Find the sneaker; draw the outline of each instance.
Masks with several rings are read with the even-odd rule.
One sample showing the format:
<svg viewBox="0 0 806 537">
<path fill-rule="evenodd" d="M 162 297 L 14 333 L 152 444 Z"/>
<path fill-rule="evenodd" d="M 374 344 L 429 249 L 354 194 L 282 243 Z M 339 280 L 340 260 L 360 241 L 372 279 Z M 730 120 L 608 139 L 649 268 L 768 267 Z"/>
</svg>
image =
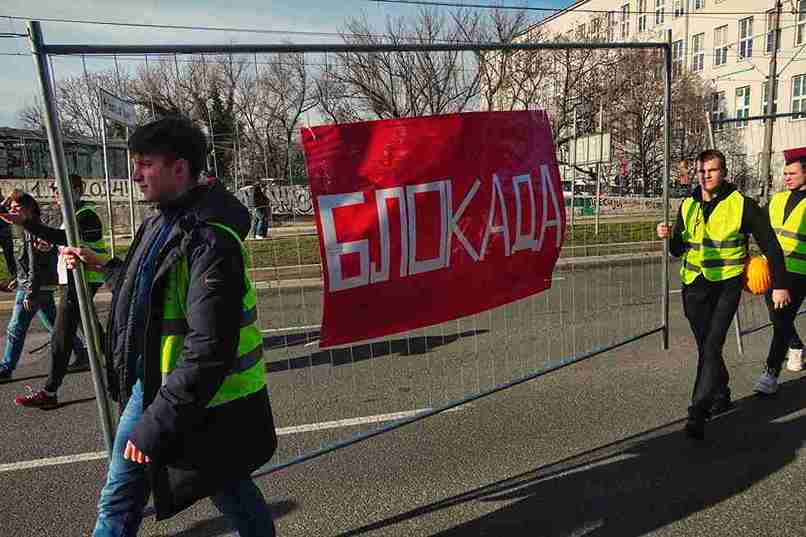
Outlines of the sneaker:
<svg viewBox="0 0 806 537">
<path fill-rule="evenodd" d="M 803 370 L 803 349 L 789 348 L 787 354 L 787 364 L 786 366 L 789 371 L 798 372 Z"/>
<path fill-rule="evenodd" d="M 766 368 L 755 385 L 754 390 L 757 393 L 761 395 L 774 395 L 778 390 L 778 376 Z"/>
<path fill-rule="evenodd" d="M 28 407 L 32 407 L 44 409 L 52 409 L 58 407 L 58 398 L 56 394 L 50 394 L 42 389 L 35 391 L 32 390 L 30 386 L 26 386 L 28 393 L 23 396 L 19 396 L 15 398 L 15 403 L 20 406 Z"/>
<path fill-rule="evenodd" d="M 261 235 L 256 235 L 255 234 L 254 239 L 258 240 L 262 240 L 265 239 L 265 236 Z"/>
<path fill-rule="evenodd" d="M 6 381 L 11 379 L 12 377 L 12 370 L 7 368 L 8 367 L 0 367 L 0 381 Z"/>
</svg>

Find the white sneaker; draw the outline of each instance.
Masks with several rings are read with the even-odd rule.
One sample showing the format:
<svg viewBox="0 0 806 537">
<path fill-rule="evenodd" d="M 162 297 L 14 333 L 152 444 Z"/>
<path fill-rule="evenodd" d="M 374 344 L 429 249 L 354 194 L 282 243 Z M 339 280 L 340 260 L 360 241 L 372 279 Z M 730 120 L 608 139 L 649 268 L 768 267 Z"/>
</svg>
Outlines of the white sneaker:
<svg viewBox="0 0 806 537">
<path fill-rule="evenodd" d="M 787 353 L 787 366 L 786 366 L 789 371 L 797 372 L 803 370 L 803 355 L 802 357 L 803 350 L 790 348 Z"/>
<path fill-rule="evenodd" d="M 778 377 L 773 375 L 767 369 L 762 373 L 753 390 L 757 393 L 765 395 L 774 395 L 778 390 Z"/>
<path fill-rule="evenodd" d="M 262 235 L 256 235 L 255 234 L 254 239 L 259 240 L 265 239 L 266 238 Z"/>
</svg>

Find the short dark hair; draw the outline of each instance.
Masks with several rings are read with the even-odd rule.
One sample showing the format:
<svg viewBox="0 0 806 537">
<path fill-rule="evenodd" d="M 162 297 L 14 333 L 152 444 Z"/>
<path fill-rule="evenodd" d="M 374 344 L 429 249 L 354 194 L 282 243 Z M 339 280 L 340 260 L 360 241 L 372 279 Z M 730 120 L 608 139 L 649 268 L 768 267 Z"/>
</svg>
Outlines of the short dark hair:
<svg viewBox="0 0 806 537">
<path fill-rule="evenodd" d="M 83 194 L 84 188 L 83 178 L 79 174 L 75 173 L 70 173 L 68 176 L 71 187 L 75 189 L 80 190 Z"/>
<path fill-rule="evenodd" d="M 727 172 L 727 167 L 726 160 L 724 155 L 721 151 L 714 149 L 708 149 L 699 153 L 696 160 L 703 163 L 709 160 L 719 159 L 720 163 L 720 169 L 722 170 L 723 174 Z"/>
<path fill-rule="evenodd" d="M 32 210 L 35 215 L 40 216 L 41 212 L 40 206 L 32 195 L 19 189 L 14 189 L 8 198 L 11 201 L 15 202 L 24 208 Z"/>
<path fill-rule="evenodd" d="M 785 165 L 793 164 L 797 162 L 801 164 L 801 169 L 806 173 L 806 155 L 800 155 L 785 159 Z"/>
<path fill-rule="evenodd" d="M 130 137 L 128 143 L 131 153 L 144 155 L 149 154 L 160 155 L 172 160 L 183 159 L 189 163 L 190 178 L 195 182 L 198 178 L 201 170 L 206 166 L 207 141 L 203 131 L 189 119 L 181 116 L 172 116 L 163 118 L 138 127 Z"/>
</svg>

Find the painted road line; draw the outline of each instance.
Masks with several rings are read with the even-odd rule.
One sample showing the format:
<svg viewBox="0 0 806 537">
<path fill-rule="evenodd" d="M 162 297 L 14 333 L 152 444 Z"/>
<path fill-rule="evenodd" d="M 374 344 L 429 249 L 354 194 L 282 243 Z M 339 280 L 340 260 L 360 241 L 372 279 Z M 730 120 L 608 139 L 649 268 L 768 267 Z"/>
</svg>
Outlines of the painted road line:
<svg viewBox="0 0 806 537">
<path fill-rule="evenodd" d="M 389 422 L 413 417 L 432 410 L 430 407 L 408 411 L 352 418 L 280 428 L 276 431 L 278 436 L 304 433 L 338 428 L 351 427 L 372 423 Z M 10 472 L 68 464 L 105 459 L 107 455 L 106 450 L 65 456 L 46 458 L 12 463 L 0 464 L 0 474 Z M 472 405 L 467 404 L 444 411 L 453 412 L 461 410 Z"/>
</svg>

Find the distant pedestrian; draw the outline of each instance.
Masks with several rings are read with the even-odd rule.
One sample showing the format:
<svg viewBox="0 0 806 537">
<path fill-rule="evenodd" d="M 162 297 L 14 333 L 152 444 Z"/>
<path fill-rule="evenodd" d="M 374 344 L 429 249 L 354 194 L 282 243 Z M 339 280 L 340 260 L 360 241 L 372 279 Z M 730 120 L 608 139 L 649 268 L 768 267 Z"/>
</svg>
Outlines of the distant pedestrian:
<svg viewBox="0 0 806 537">
<path fill-rule="evenodd" d="M 57 288 L 57 277 L 56 268 L 57 260 L 56 249 L 50 244 L 36 238 L 28 232 L 24 232 L 21 252 L 18 265 L 15 303 L 11 318 L 8 324 L 5 350 L 0 361 L 0 380 L 7 380 L 11 378 L 21 356 L 28 329 L 34 316 L 38 316 L 43 326 L 52 334 L 56 318 L 56 310 L 54 295 Z M 8 198 L 11 214 L 22 215 L 26 220 L 39 221 L 41 217 L 40 206 L 30 194 L 15 189 Z M 79 340 L 73 343 L 80 346 Z"/>
<path fill-rule="evenodd" d="M 268 230 L 272 216 L 270 200 L 264 192 L 260 184 L 256 184 L 254 187 L 255 230 L 255 239 L 265 239 L 268 235 Z"/>
<path fill-rule="evenodd" d="M 748 235 L 752 234 L 771 264 L 773 288 L 771 299 L 777 309 L 790 304 L 783 254 L 767 218 L 755 201 L 742 195 L 733 184 L 726 182 L 727 171 L 724 154 L 715 150 L 706 150 L 699 155 L 696 162 L 699 185 L 682 203 L 673 229 L 666 223 L 657 224 L 657 233 L 660 238 L 670 238 L 670 253 L 682 258 L 680 273 L 683 285 L 682 294 L 683 307 L 698 346 L 697 373 L 685 428 L 686 435 L 697 440 L 704 438 L 705 421 L 712 416 L 732 408 L 729 385 L 729 376 L 722 353 L 727 331 L 738 308 L 742 290 L 744 265 L 748 254 Z"/>
<path fill-rule="evenodd" d="M 107 334 L 107 365 L 110 393 L 123 407 L 109 463 L 106 483 L 100 495 L 94 537 L 136 535 L 149 497 L 152 492 L 158 521 L 172 516 L 208 496 L 243 537 L 270 537 L 275 535 L 271 512 L 250 474 L 269 460 L 277 444 L 267 388 L 261 333 L 256 324 L 256 294 L 246 269 L 246 251 L 243 243 L 251 224 L 248 210 L 220 184 L 199 185 L 197 179 L 204 160 L 206 144 L 202 131 L 186 118 L 166 118 L 139 127 L 128 141 L 134 162 L 133 183 L 139 187 L 146 201 L 157 202 L 158 212 L 141 224 L 125 261 L 116 259 L 106 262 L 89 249 L 66 249 L 64 255 L 68 267 L 74 267 L 78 257 L 91 270 L 104 272 L 113 295 Z"/>
<path fill-rule="evenodd" d="M 89 358 L 85 348 L 73 349 L 80 320 L 77 291 L 72 277 L 68 277 L 65 265 L 61 261 L 57 267 L 59 282 L 63 287 L 50 347 L 50 372 L 44 385 L 41 389 L 16 397 L 15 403 L 24 407 L 53 408 L 58 406 L 58 392 L 68 371 L 80 371 L 89 369 Z M 74 173 L 69 175 L 71 190 L 67 195 L 71 195 L 75 206 L 79 237 L 82 244 L 102 255 L 107 255 L 107 247 L 103 235 L 103 226 L 94 203 L 81 200 L 84 190 L 82 177 Z M 23 215 L 0 214 L 0 218 L 14 224 L 22 225 L 27 232 L 51 244 L 62 246 L 68 245 L 65 230 L 52 228 L 42 224 L 39 220 L 27 218 Z M 88 270 L 84 272 L 92 300 L 103 281 L 103 276 L 98 271 Z M 74 349 L 77 355 L 75 365 L 69 366 L 69 360 Z M 50 187 L 55 191 L 56 185 Z"/>
<path fill-rule="evenodd" d="M 6 221 L 0 220 L 0 247 L 2 250 L 10 281 L 14 281 L 16 278 L 17 267 L 16 266 L 12 226 Z M 8 210 L 5 200 L 2 196 L 2 192 L 0 190 L 0 199 L 4 199 L 4 203 L 0 207 L 0 212 L 4 212 Z"/>
</svg>

